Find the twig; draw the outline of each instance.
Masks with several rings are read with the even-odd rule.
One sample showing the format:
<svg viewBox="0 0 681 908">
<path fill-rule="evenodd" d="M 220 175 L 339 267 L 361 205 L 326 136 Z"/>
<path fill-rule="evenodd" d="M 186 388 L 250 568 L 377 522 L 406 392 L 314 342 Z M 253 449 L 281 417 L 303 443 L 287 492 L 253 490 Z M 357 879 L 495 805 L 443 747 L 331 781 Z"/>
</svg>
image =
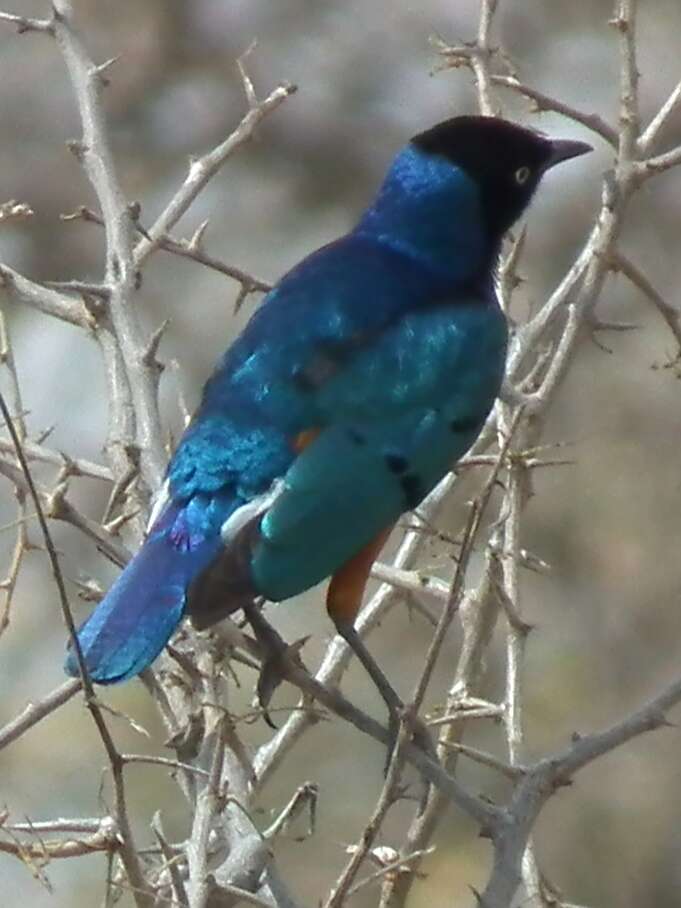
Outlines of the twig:
<svg viewBox="0 0 681 908">
<path fill-rule="evenodd" d="M 471 65 L 476 78 L 481 113 L 487 116 L 499 116 L 500 108 L 492 92 L 489 65 L 491 56 L 490 41 L 490 34 L 494 17 L 499 0 L 481 0 L 477 38 L 475 46 L 475 52 L 471 57 Z"/>
<path fill-rule="evenodd" d="M 82 838 L 48 842 L 41 840 L 37 845 L 30 842 L 0 841 L 0 852 L 14 855 L 24 861 L 28 858 L 41 862 L 57 859 L 65 859 L 85 856 L 98 852 L 117 852 L 120 847 L 120 840 L 115 827 L 108 829 L 103 829 L 91 835 Z"/>
<path fill-rule="evenodd" d="M 373 845 L 388 811 L 399 795 L 400 778 L 405 759 L 404 749 L 411 731 L 408 721 L 403 721 L 391 757 L 384 785 L 375 807 L 357 845 L 351 849 L 351 857 L 341 873 L 324 903 L 323 908 L 340 908 L 349 893 L 352 884 L 362 864 Z"/>
<path fill-rule="evenodd" d="M 18 202 L 14 199 L 0 204 L 0 223 L 15 220 L 20 220 L 32 217 L 35 214 L 28 204 Z"/>
<path fill-rule="evenodd" d="M 46 33 L 54 35 L 54 26 L 52 20 L 44 19 L 40 19 L 2 12 L 0 12 L 0 21 L 15 25 L 19 34 L 31 31 Z"/>
<path fill-rule="evenodd" d="M 100 818 L 59 818 L 47 821 L 30 821 L 19 823 L 4 822 L 0 824 L 0 828 L 6 829 L 16 832 L 37 833 L 52 832 L 84 832 L 88 833 L 95 832 L 105 827 L 115 826 L 115 822 L 112 817 L 105 816 Z"/>
<path fill-rule="evenodd" d="M 678 354 L 681 355 L 681 312 L 665 301 L 642 272 L 624 255 L 616 251 L 611 255 L 611 266 L 613 270 L 622 272 L 644 295 L 648 300 L 658 311 L 667 324 L 678 345 Z"/>
<path fill-rule="evenodd" d="M 98 706 L 79 643 L 69 604 L 64 581 L 56 552 L 42 507 L 40 497 L 36 488 L 15 427 L 3 395 L 0 393 L 0 410 L 8 428 L 36 513 L 58 592 L 63 617 L 68 629 L 71 643 L 76 653 L 86 704 L 98 730 L 111 765 L 116 799 L 116 818 L 121 834 L 120 853 L 131 885 L 135 891 L 135 898 L 138 908 L 151 908 L 153 897 L 147 888 L 135 848 L 128 820 L 127 809 L 120 757 Z"/>
<path fill-rule="evenodd" d="M 315 828 L 316 805 L 318 796 L 318 786 L 311 782 L 305 782 L 297 788 L 290 800 L 274 821 L 263 833 L 264 839 L 273 839 L 283 832 L 301 812 L 305 807 L 309 807 L 309 835 L 314 834 Z"/>
<path fill-rule="evenodd" d="M 163 234 L 158 237 L 158 248 L 181 257 L 186 258 L 224 275 L 240 283 L 247 293 L 269 291 L 272 285 L 240 269 L 204 252 L 202 241 L 208 222 L 204 221 L 190 240 L 180 239 L 168 234 Z M 79 206 L 74 212 L 61 215 L 61 220 L 65 221 L 82 220 L 104 227 L 104 222 L 101 216 L 85 206 Z M 136 229 L 142 237 L 149 238 L 149 231 L 140 225 L 138 217 L 135 221 Z M 69 282 L 69 284 L 61 285 L 61 289 L 77 289 L 77 282 Z M 107 288 L 95 288 L 99 290 L 108 292 Z"/>
<path fill-rule="evenodd" d="M 12 743 L 20 737 L 27 731 L 67 702 L 77 693 L 81 690 L 82 686 L 80 679 L 70 679 L 61 685 L 37 703 L 31 703 L 15 718 L 0 729 L 0 750 Z"/>
<path fill-rule="evenodd" d="M 640 137 L 638 141 L 638 149 L 641 156 L 644 157 L 651 151 L 657 140 L 660 133 L 678 106 L 681 101 L 681 79 L 670 94 L 666 101 L 660 108 Z"/>
<path fill-rule="evenodd" d="M 493 755 L 472 747 L 456 742 L 444 742 L 445 747 L 463 755 L 475 762 L 493 769 L 511 780 L 516 780 L 527 772 L 525 767 L 517 765 L 512 765 L 496 758 Z"/>
<path fill-rule="evenodd" d="M 137 763 L 151 765 L 158 765 L 176 770 L 179 769 L 208 778 L 209 774 L 207 771 L 195 766 L 175 760 L 154 755 L 140 754 L 121 754 L 120 758 L 123 764 Z"/>
<path fill-rule="evenodd" d="M 62 475 L 71 476 L 84 476 L 99 480 L 112 481 L 112 474 L 110 468 L 104 465 L 82 458 L 73 458 L 60 451 L 54 450 L 34 442 L 29 439 L 23 439 L 24 452 L 28 460 L 51 464 L 59 467 Z M 14 450 L 12 443 L 0 437 L 0 452 L 9 453 Z"/>
<path fill-rule="evenodd" d="M 637 736 L 668 725 L 666 714 L 671 708 L 681 702 L 681 680 L 675 680 L 660 693 L 622 721 L 601 732 L 580 738 L 562 752 L 544 758 L 528 769 L 513 794 L 505 822 L 498 827 L 494 834 L 495 854 L 493 870 L 488 884 L 482 896 L 482 904 L 491 908 L 499 908 L 508 904 L 509 894 L 514 893 L 518 880 L 518 867 L 533 825 L 540 811 L 557 788 L 568 783 L 577 771 Z"/>
<path fill-rule="evenodd" d="M 191 833 L 187 849 L 187 855 L 189 870 L 189 881 L 188 894 L 190 908 L 204 908 L 209 898 L 210 886 L 207 873 L 208 867 L 208 841 L 214 816 L 219 810 L 223 797 L 221 785 L 225 747 L 223 728 L 225 718 L 220 711 L 211 706 L 207 706 L 203 708 L 206 715 L 206 732 L 203 742 L 203 750 L 211 755 L 210 770 L 197 798 Z M 216 703 L 218 698 L 213 686 L 212 659 L 210 664 L 202 666 L 206 688 L 204 695 L 208 703 Z"/>
<path fill-rule="evenodd" d="M 0 637 L 9 626 L 12 603 L 24 556 L 30 546 L 27 527 L 26 491 L 15 485 L 15 493 L 17 501 L 16 538 L 7 574 L 0 586 L 5 598 L 0 613 Z M 0 362 L 7 374 L 8 384 L 9 405 L 13 413 L 17 415 L 15 424 L 18 437 L 23 445 L 27 434 L 23 402 L 15 359 L 8 331 L 4 312 L 0 311 Z"/>
<path fill-rule="evenodd" d="M 105 224 L 106 244 L 106 280 L 110 293 L 108 309 L 125 366 L 137 422 L 136 438 L 141 451 L 142 471 L 149 486 L 153 489 L 160 487 L 165 465 L 157 391 L 158 376 L 144 361 L 144 344 L 140 340 L 142 333 L 132 300 L 137 284 L 137 266 L 133 259 L 133 242 L 134 230 L 129 208 L 117 180 L 100 99 L 102 84 L 98 70 L 73 30 L 71 23 L 72 13 L 70 0 L 55 0 L 55 36 L 67 67 L 78 105 L 82 128 L 82 139 L 71 147 L 82 163 L 97 196 Z"/>
<path fill-rule="evenodd" d="M 597 114 L 584 112 L 568 104 L 542 92 L 522 82 L 514 76 L 495 74 L 491 76 L 492 83 L 509 89 L 525 97 L 533 102 L 537 112 L 550 111 L 558 113 L 586 127 L 603 138 L 610 145 L 616 149 L 618 141 L 618 132 Z"/>
<path fill-rule="evenodd" d="M 410 863 L 432 854 L 435 850 L 435 846 L 431 846 L 430 848 L 419 851 L 412 852 L 410 855 L 400 856 L 394 860 L 384 864 L 380 869 L 372 873 L 349 888 L 347 893 L 348 898 L 353 896 L 360 890 L 385 877 L 392 874 L 396 871 L 400 873 L 408 872 Z"/>
<path fill-rule="evenodd" d="M 474 502 L 470 510 L 468 519 L 464 530 L 462 548 L 449 592 L 449 597 L 441 616 L 424 661 L 424 665 L 414 691 L 411 702 L 414 709 L 419 709 L 424 697 L 444 641 L 447 630 L 460 604 L 463 593 L 465 572 L 482 518 L 488 503 L 498 475 L 511 444 L 522 413 L 522 408 L 519 408 L 499 454 L 496 466 L 491 472 L 480 494 Z"/>
<path fill-rule="evenodd" d="M 372 568 L 372 576 L 428 604 L 442 604 L 447 602 L 449 597 L 449 585 L 439 578 L 427 575 L 415 570 L 406 570 L 381 562 L 376 562 Z"/>
<path fill-rule="evenodd" d="M 82 300 L 74 298 L 31 281 L 6 265 L 0 263 L 0 287 L 19 301 L 33 308 L 42 313 L 83 328 L 91 327 L 93 323 L 91 317 Z"/>
<path fill-rule="evenodd" d="M 338 691 L 325 687 L 303 669 L 289 658 L 282 667 L 285 679 L 316 699 L 337 715 L 353 725 L 359 730 L 387 746 L 393 742 L 389 731 L 349 702 Z M 490 821 L 497 813 L 497 808 L 472 795 L 454 778 L 450 776 L 435 762 L 414 744 L 406 743 L 404 747 L 404 759 L 417 768 L 424 778 L 443 792 L 453 802 L 486 828 Z"/>
<path fill-rule="evenodd" d="M 169 874 L 172 882 L 173 890 L 173 894 L 182 908 L 187 908 L 189 901 L 182 875 L 179 871 L 177 864 L 177 856 L 170 847 L 165 837 L 162 826 L 160 814 L 158 810 L 152 819 L 151 825 L 157 840 L 165 861 L 165 868 L 162 868 L 161 872 L 167 868 Z"/>
<path fill-rule="evenodd" d="M 654 176 L 664 172 L 681 164 L 681 145 L 680 145 L 664 153 L 641 162 L 638 166 L 636 173 L 642 178 Z"/>
<path fill-rule="evenodd" d="M 636 57 L 636 24 L 637 0 L 617 0 L 615 14 L 610 23 L 617 29 L 619 37 L 620 77 L 620 93 L 618 160 L 620 166 L 636 159 L 639 133 L 639 118 L 638 83 L 639 76 Z"/>
<path fill-rule="evenodd" d="M 134 259 L 135 267 L 139 268 L 149 255 L 157 248 L 194 201 L 208 182 L 212 179 L 231 155 L 240 147 L 251 139 L 256 128 L 263 119 L 277 108 L 296 90 L 296 85 L 282 84 L 275 89 L 255 107 L 250 109 L 230 136 L 205 155 L 191 162 L 187 175 L 182 185 L 148 231 L 148 238 L 143 238 L 136 247 Z"/>
<path fill-rule="evenodd" d="M 506 650 L 506 683 L 504 719 L 509 760 L 511 767 L 516 768 L 523 765 L 524 755 L 524 673 L 528 626 L 522 619 L 519 597 L 519 564 L 521 511 L 529 495 L 529 479 L 520 460 L 509 457 L 508 474 L 505 499 L 506 515 L 503 525 L 498 532 L 502 539 L 502 551 L 491 561 L 496 573 L 501 572 L 500 582 L 494 586 L 507 617 Z M 530 904 L 542 908 L 540 874 L 537 863 L 532 839 L 528 838 L 522 859 L 521 872 L 526 894 Z M 506 407 L 500 406 L 500 426 L 508 432 L 509 416 Z M 538 428 L 536 422 L 532 428 L 536 434 Z"/>
</svg>

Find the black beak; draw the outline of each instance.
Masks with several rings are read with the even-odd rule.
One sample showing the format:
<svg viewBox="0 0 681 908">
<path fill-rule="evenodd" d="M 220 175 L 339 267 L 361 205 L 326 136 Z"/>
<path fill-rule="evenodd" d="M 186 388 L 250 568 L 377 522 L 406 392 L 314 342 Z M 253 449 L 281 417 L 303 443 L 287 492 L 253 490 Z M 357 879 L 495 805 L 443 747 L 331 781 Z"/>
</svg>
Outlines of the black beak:
<svg viewBox="0 0 681 908">
<path fill-rule="evenodd" d="M 587 153 L 593 150 L 592 146 L 584 142 L 573 140 L 558 140 L 551 140 L 552 150 L 545 168 L 548 169 L 560 163 L 570 159 Z"/>
</svg>

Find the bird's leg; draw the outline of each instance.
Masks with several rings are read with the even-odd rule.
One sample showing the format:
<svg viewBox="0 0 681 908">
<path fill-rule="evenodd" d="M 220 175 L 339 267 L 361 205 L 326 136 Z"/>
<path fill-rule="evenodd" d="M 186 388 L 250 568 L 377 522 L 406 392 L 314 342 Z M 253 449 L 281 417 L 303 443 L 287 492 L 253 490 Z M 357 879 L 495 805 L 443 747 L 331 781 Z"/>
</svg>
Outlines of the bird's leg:
<svg viewBox="0 0 681 908">
<path fill-rule="evenodd" d="M 258 702 L 263 711 L 263 716 L 267 724 L 273 729 L 277 728 L 270 716 L 267 708 L 274 692 L 285 676 L 285 672 L 283 664 L 286 658 L 297 654 L 301 647 L 308 638 L 303 638 L 290 645 L 286 644 L 276 630 L 265 620 L 260 609 L 263 600 L 259 602 L 249 601 L 243 604 L 243 609 L 246 619 L 250 625 L 262 652 L 262 665 L 257 685 L 257 694 Z"/>
<path fill-rule="evenodd" d="M 327 610 L 337 630 L 353 651 L 371 678 L 388 708 L 391 738 L 386 769 L 392 755 L 403 714 L 404 704 L 368 650 L 355 629 L 354 622 L 362 601 L 365 587 L 374 561 L 390 534 L 392 527 L 384 531 L 341 567 L 333 576 L 327 592 Z M 434 753 L 433 744 L 425 726 L 415 722 L 413 730 L 414 740 L 427 753 Z"/>
</svg>

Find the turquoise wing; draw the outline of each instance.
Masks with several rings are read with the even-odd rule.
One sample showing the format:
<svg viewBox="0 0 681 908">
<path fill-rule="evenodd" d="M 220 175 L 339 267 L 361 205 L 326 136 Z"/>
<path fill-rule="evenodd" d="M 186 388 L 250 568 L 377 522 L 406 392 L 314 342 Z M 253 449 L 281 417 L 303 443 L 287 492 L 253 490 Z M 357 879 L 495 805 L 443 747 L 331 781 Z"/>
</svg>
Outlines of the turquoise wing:
<svg viewBox="0 0 681 908">
<path fill-rule="evenodd" d="M 316 406 L 325 426 L 296 459 L 285 476 L 283 491 L 263 518 L 252 558 L 252 577 L 259 592 L 276 602 L 302 592 L 331 574 L 408 510 L 414 508 L 474 442 L 497 396 L 503 375 L 506 345 L 506 323 L 497 307 L 459 303 L 410 314 L 385 332 L 376 344 L 359 351 L 336 372 L 318 383 Z"/>
</svg>

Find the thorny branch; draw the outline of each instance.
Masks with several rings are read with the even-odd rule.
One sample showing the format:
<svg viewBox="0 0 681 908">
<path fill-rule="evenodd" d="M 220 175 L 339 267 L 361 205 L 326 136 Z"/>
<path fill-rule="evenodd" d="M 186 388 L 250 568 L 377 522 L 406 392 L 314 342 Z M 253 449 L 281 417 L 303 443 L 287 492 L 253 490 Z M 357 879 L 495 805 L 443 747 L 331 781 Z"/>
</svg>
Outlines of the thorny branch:
<svg viewBox="0 0 681 908">
<path fill-rule="evenodd" d="M 546 569 L 520 546 L 522 520 L 536 468 L 566 461 L 537 455 L 544 416 L 574 356 L 584 328 L 599 322 L 593 310 L 609 274 L 620 271 L 664 317 L 681 352 L 680 316 L 617 245 L 629 200 L 647 179 L 681 164 L 681 146 L 660 151 L 658 138 L 681 103 L 680 82 L 644 128 L 639 107 L 635 0 L 618 0 L 611 22 L 619 44 L 619 107 L 616 125 L 596 113 L 582 111 L 521 81 L 495 40 L 495 18 L 502 0 L 481 0 L 476 41 L 458 46 L 436 43 L 445 67 L 467 67 L 474 76 L 481 113 L 500 114 L 499 88 L 529 100 L 537 111 L 554 110 L 600 137 L 615 152 L 614 169 L 603 180 L 601 199 L 584 246 L 548 301 L 515 332 L 508 360 L 506 392 L 474 450 L 459 466 L 486 470 L 486 478 L 458 538 L 445 537 L 457 554 L 449 582 L 416 568 L 443 506 L 451 497 L 455 477 L 450 474 L 419 508 L 390 564 L 376 565 L 375 576 L 383 581 L 360 615 L 357 629 L 367 635 L 403 600 L 411 601 L 435 629 L 381 793 L 343 871 L 326 896 L 326 906 L 340 908 L 360 886 L 377 883 L 383 908 L 404 905 L 445 812 L 454 804 L 474 818 L 493 847 L 492 870 L 478 903 L 486 908 L 507 908 L 521 883 L 531 908 L 552 905 L 532 848 L 532 828 L 546 801 L 581 769 L 633 737 L 666 724 L 666 713 L 681 700 L 681 680 L 610 728 L 575 740 L 566 749 L 530 763 L 524 751 L 525 643 L 530 630 L 523 617 L 521 568 Z M 114 818 L 0 824 L 0 850 L 34 864 L 101 851 L 120 857 L 131 893 L 138 906 L 169 902 L 194 908 L 242 901 L 271 908 L 296 908 L 274 859 L 273 844 L 301 803 L 318 796 L 315 785 L 298 793 L 263 834 L 253 819 L 264 788 L 303 735 L 321 720 L 317 703 L 380 742 L 388 742 L 388 731 L 337 691 L 351 656 L 341 639 L 332 639 L 315 674 L 308 674 L 299 658 L 290 657 L 285 674 L 302 696 L 280 729 L 251 754 L 228 707 L 233 662 L 252 664 L 258 645 L 227 621 L 208 640 L 183 631 L 159 673 L 145 672 L 144 682 L 155 701 L 177 759 L 121 753 L 113 741 L 81 660 L 82 679 L 67 682 L 0 729 L 0 749 L 8 746 L 82 690 L 109 757 L 115 796 Z M 141 226 L 139 206 L 127 202 L 120 187 L 103 114 L 104 69 L 93 62 L 77 34 L 70 2 L 57 0 L 51 19 L 41 20 L 0 12 L 0 21 L 54 39 L 64 59 L 81 119 L 82 137 L 69 145 L 89 176 L 101 215 L 79 206 L 74 216 L 103 226 L 107 266 L 102 280 L 38 284 L 0 263 L 0 284 L 9 298 L 89 333 L 99 346 L 107 378 L 110 410 L 105 467 L 49 448 L 44 437 L 30 439 L 15 359 L 4 318 L 0 323 L 0 360 L 7 397 L 0 400 L 10 439 L 0 439 L 0 474 L 13 485 L 18 503 L 15 550 L 1 591 L 0 634 L 9 621 L 11 600 L 29 539 L 29 520 L 37 520 L 52 566 L 69 632 L 74 633 L 64 582 L 46 520 L 66 519 L 120 565 L 130 556 L 116 533 L 129 520 L 139 536 L 149 494 L 160 484 L 166 457 L 158 404 L 160 368 L 155 356 L 162 334 L 143 330 L 138 298 L 139 272 L 159 249 L 181 256 L 237 280 L 243 294 L 268 290 L 268 284 L 204 251 L 205 221 L 188 241 L 171 233 L 209 182 L 296 88 L 283 83 L 259 101 L 242 57 L 237 63 L 249 109 L 234 131 L 211 150 L 190 163 L 186 177 L 149 228 Z M 153 823 L 154 848 L 137 849 L 127 811 L 124 767 L 144 761 L 173 773 L 192 818 L 188 842 L 168 843 L 158 815 Z M 411 726 L 422 705 L 450 623 L 457 615 L 464 636 L 444 707 L 428 722 L 439 733 L 436 761 L 410 742 Z M 384 860 L 376 843 L 391 807 L 402 795 L 402 770 L 409 763 L 429 782 L 427 799 L 414 814 L 401 847 Z M 505 803 L 498 806 L 470 793 L 455 777 L 460 757 L 473 760 L 503 775 L 511 789 Z M 481 699 L 485 654 L 497 623 L 506 631 L 506 685 L 501 703 Z M 69 483 L 85 476 L 114 483 L 109 506 L 101 523 L 78 511 L 67 497 Z M 502 759 L 461 743 L 468 722 L 491 720 L 503 730 L 507 754 Z M 516 268 L 524 246 L 522 232 L 501 269 L 500 290 L 506 312 L 517 281 Z M 52 489 L 33 480 L 28 464 L 43 463 L 58 468 Z M 29 208 L 13 201 L 0 206 L 0 221 L 31 216 Z M 354 884 L 363 860 L 379 862 L 379 871 Z M 483 562 L 478 580 L 470 586 L 468 569 L 474 552 Z M 500 501 L 490 502 L 492 489 L 501 486 Z"/>
</svg>

